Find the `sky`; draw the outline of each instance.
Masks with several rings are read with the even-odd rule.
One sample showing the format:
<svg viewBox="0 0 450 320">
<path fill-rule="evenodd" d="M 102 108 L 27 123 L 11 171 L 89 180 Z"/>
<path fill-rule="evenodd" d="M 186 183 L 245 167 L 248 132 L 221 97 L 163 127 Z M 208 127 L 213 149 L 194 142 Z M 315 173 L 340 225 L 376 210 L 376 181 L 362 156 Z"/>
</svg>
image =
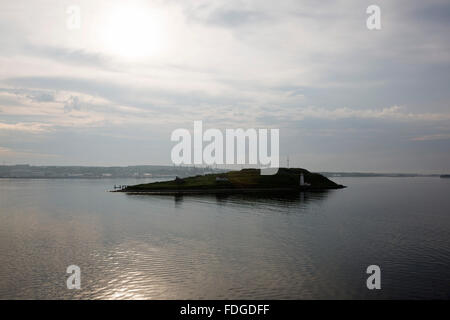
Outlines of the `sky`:
<svg viewBox="0 0 450 320">
<path fill-rule="evenodd" d="M 193 121 L 202 120 L 204 128 L 278 128 L 280 132 L 280 161 L 283 166 L 289 155 L 290 165 L 316 171 L 353 171 L 442 173 L 450 170 L 450 3 L 444 0 L 298 1 L 177 0 L 157 1 L 90 1 L 0 0 L 0 164 L 65 165 L 110 165 L 171 164 L 170 152 L 175 143 L 170 140 L 171 132 L 178 128 L 193 129 Z M 381 30 L 369 30 L 366 26 L 367 6 L 377 4 L 381 10 Z M 73 6 L 80 9 L 80 25 L 74 18 Z"/>
</svg>

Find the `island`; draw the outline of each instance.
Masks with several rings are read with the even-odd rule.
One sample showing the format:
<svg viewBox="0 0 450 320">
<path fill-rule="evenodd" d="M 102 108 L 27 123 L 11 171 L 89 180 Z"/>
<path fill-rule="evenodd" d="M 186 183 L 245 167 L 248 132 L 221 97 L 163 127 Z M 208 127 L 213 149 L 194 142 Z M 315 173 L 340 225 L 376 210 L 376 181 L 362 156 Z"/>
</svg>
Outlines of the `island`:
<svg viewBox="0 0 450 320">
<path fill-rule="evenodd" d="M 272 193 L 281 192 L 291 192 L 338 189 L 346 187 L 330 180 L 321 174 L 309 172 L 308 170 L 299 168 L 280 168 L 276 174 L 272 175 L 261 175 L 259 169 L 243 169 L 239 171 L 231 171 L 222 173 L 199 175 L 191 177 L 181 178 L 175 178 L 175 180 L 128 186 L 112 192 L 122 192 L 136 194 L 204 194 L 233 193 L 243 193 L 268 192 Z"/>
</svg>

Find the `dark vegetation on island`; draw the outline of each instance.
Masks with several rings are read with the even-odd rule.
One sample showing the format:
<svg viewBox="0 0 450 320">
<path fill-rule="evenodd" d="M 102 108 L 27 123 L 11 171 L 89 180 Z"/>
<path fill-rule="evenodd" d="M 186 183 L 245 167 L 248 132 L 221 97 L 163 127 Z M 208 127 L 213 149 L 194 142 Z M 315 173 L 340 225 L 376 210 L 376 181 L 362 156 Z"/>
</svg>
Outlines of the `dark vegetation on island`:
<svg viewBox="0 0 450 320">
<path fill-rule="evenodd" d="M 337 189 L 344 188 L 344 186 L 337 184 L 320 174 L 310 172 L 304 169 L 296 169 L 280 168 L 276 175 L 261 175 L 259 169 L 245 169 L 238 171 L 232 171 L 223 173 L 200 175 L 184 178 L 176 178 L 175 180 L 128 186 L 117 192 L 136 193 L 153 193 L 157 194 L 166 193 L 212 193 L 245 192 L 275 192 Z M 303 174 L 303 184 L 300 182 Z"/>
</svg>

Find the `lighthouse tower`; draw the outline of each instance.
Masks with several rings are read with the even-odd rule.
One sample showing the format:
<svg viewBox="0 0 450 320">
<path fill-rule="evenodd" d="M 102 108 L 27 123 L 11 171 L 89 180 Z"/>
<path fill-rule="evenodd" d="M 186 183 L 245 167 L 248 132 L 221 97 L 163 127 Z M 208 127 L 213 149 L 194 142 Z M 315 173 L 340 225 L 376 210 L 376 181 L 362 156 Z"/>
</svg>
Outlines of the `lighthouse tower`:
<svg viewBox="0 0 450 320">
<path fill-rule="evenodd" d="M 304 180 L 304 176 L 302 172 L 301 174 L 300 177 L 300 186 L 304 186 L 305 184 Z"/>
</svg>

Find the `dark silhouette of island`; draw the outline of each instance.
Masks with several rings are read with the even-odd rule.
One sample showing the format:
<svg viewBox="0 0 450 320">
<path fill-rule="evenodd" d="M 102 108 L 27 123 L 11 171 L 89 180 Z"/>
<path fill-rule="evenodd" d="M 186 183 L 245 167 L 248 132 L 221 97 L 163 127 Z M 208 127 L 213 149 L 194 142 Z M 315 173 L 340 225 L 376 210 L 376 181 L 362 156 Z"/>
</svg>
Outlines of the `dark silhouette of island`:
<svg viewBox="0 0 450 320">
<path fill-rule="evenodd" d="M 259 169 L 243 169 L 239 171 L 232 171 L 223 173 L 200 175 L 184 178 L 175 177 L 175 180 L 127 186 L 122 189 L 114 192 L 156 194 L 196 194 L 221 193 L 270 192 L 268 193 L 291 192 L 305 191 L 312 190 L 323 190 L 344 188 L 344 186 L 337 184 L 320 174 L 310 172 L 306 169 L 294 168 L 280 168 L 276 175 L 261 175 Z"/>
</svg>

